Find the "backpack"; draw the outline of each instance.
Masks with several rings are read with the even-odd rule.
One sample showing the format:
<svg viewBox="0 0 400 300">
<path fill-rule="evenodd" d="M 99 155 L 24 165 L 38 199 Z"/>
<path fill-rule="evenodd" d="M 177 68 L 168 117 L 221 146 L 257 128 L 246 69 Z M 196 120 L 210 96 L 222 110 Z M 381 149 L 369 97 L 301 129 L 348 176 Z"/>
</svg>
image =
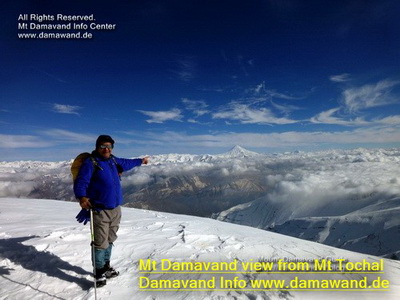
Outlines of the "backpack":
<svg viewBox="0 0 400 300">
<path fill-rule="evenodd" d="M 99 165 L 95 158 L 94 159 L 93 155 L 87 152 L 83 152 L 78 155 L 74 160 L 71 165 L 71 172 L 73 181 L 74 183 L 79 173 L 80 168 L 84 161 L 88 158 L 90 158 L 96 171 L 97 169 L 102 170 L 103 170 Z M 112 158 L 117 168 L 118 174 L 121 181 L 121 175 L 123 171 L 122 167 L 118 164 L 117 163 L 114 157 L 113 155 Z"/>
<path fill-rule="evenodd" d="M 82 153 L 80 153 L 74 160 L 72 163 L 71 168 L 71 172 L 73 181 L 74 183 L 79 173 L 80 168 L 83 163 L 86 159 L 90 157 L 91 160 L 96 171 L 97 168 L 101 170 L 103 169 L 98 165 L 98 163 L 95 159 L 90 153 L 86 152 Z"/>
</svg>

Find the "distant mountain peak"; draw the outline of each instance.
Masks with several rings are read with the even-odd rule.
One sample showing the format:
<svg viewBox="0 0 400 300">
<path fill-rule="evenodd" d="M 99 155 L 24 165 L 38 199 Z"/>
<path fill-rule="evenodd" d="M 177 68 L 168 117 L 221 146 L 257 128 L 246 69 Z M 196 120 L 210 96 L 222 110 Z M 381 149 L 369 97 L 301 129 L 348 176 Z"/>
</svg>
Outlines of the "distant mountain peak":
<svg viewBox="0 0 400 300">
<path fill-rule="evenodd" d="M 231 151 L 233 150 L 237 150 L 246 151 L 248 150 L 239 145 L 234 145 L 236 146 L 232 147 Z"/>
<path fill-rule="evenodd" d="M 231 150 L 226 153 L 223 154 L 223 156 L 234 157 L 248 157 L 252 156 L 259 155 L 259 153 L 248 150 L 243 147 L 239 145 L 235 145 Z"/>
</svg>

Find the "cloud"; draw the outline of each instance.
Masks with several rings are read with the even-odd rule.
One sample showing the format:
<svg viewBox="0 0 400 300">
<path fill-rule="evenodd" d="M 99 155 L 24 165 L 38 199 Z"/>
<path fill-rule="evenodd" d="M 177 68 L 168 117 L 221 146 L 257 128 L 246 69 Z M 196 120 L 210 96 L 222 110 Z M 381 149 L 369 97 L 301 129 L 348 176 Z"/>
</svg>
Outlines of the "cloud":
<svg viewBox="0 0 400 300">
<path fill-rule="evenodd" d="M 49 77 L 50 78 L 51 78 L 56 81 L 62 83 L 66 83 L 68 82 L 63 79 L 55 75 L 45 71 L 35 67 L 33 69 Z"/>
<path fill-rule="evenodd" d="M 262 93 L 264 90 L 265 92 L 265 84 L 264 82 L 260 84 L 259 84 L 252 89 L 250 89 L 250 91 L 252 90 L 254 94 L 258 95 Z"/>
<path fill-rule="evenodd" d="M 149 111 L 139 110 L 137 111 L 147 116 L 151 117 L 152 118 L 145 121 L 148 123 L 159 123 L 159 124 L 163 123 L 167 121 L 176 121 L 181 122 L 183 117 L 183 116 L 180 109 L 175 108 L 168 111 Z"/>
<path fill-rule="evenodd" d="M 195 74 L 196 64 L 194 58 L 190 56 L 180 56 L 176 61 L 176 66 L 174 70 L 171 71 L 181 80 L 185 82 L 188 82 L 195 78 Z"/>
<path fill-rule="evenodd" d="M 375 119 L 374 122 L 382 124 L 393 125 L 399 125 L 400 123 L 400 115 L 395 115 L 391 116 L 385 117 L 381 119 Z"/>
<path fill-rule="evenodd" d="M 271 101 L 271 105 L 276 109 L 287 116 L 292 112 L 296 110 L 300 110 L 301 108 L 297 106 L 293 105 L 283 104 L 278 104 Z"/>
<path fill-rule="evenodd" d="M 20 175 L 22 174 L 19 174 L 20 176 L 19 180 L 15 182 L 11 181 L 8 181 L 8 178 L 3 178 L 0 182 L 0 197 L 13 197 L 24 198 L 29 197 L 29 195 L 38 185 L 36 182 L 27 180 Z"/>
<path fill-rule="evenodd" d="M 392 92 L 393 88 L 400 85 L 400 81 L 386 79 L 373 84 L 367 84 L 362 86 L 346 88 L 342 93 L 342 97 L 339 107 L 333 108 L 322 112 L 309 119 L 310 123 L 319 124 L 330 124 L 348 126 L 356 126 L 377 125 L 381 124 L 394 125 L 399 124 L 399 115 L 395 115 L 384 117 L 375 117 L 377 118 L 367 120 L 366 116 L 359 116 L 352 118 L 355 114 L 360 115 L 361 112 L 371 108 L 393 104 L 400 101 L 398 99 Z M 344 78 L 346 74 L 337 75 L 337 82 L 339 78 Z"/>
<path fill-rule="evenodd" d="M 292 124 L 298 122 L 287 118 L 280 118 L 275 116 L 270 109 L 263 107 L 258 108 L 252 107 L 254 103 L 247 104 L 247 103 L 236 102 L 234 101 L 229 104 L 218 112 L 213 113 L 212 116 L 215 119 L 226 119 L 234 121 L 238 121 L 243 124 L 281 124 L 279 125 L 288 124 Z M 256 100 L 255 103 L 259 101 Z"/>
<path fill-rule="evenodd" d="M 366 121 L 362 118 L 358 117 L 353 120 L 345 120 L 341 118 L 335 117 L 334 114 L 335 114 L 341 110 L 341 109 L 342 108 L 338 107 L 320 113 L 310 119 L 311 124 L 312 123 L 323 124 L 330 124 L 348 126 L 354 126 L 367 125 L 371 123 L 367 121 Z"/>
<path fill-rule="evenodd" d="M 277 148 L 282 149 L 293 148 L 302 149 L 319 148 L 325 145 L 332 147 L 342 147 L 346 145 L 373 144 L 377 145 L 382 144 L 398 143 L 400 139 L 400 131 L 398 127 L 381 125 L 373 127 L 364 127 L 352 130 L 326 132 L 328 131 L 304 131 L 302 132 L 290 131 L 278 133 L 254 133 L 250 132 L 240 133 L 235 132 L 193 135 L 182 132 L 167 131 L 162 133 L 163 134 L 148 132 L 144 135 L 148 138 L 144 141 L 138 141 L 148 145 L 159 146 L 163 146 L 167 145 L 177 151 L 184 149 L 179 151 L 188 151 L 188 149 L 201 149 L 208 148 L 212 149 L 221 148 L 229 148 L 237 144 L 250 148 L 271 149 Z"/>
<path fill-rule="evenodd" d="M 349 88 L 343 91 L 342 95 L 343 99 L 343 103 L 346 109 L 351 112 L 357 112 L 364 109 L 387 105 L 392 104 L 399 101 L 391 92 L 394 87 L 400 84 L 400 81 L 385 79 L 387 80 L 382 80 L 375 84 L 369 84 L 358 87 Z"/>
<path fill-rule="evenodd" d="M 350 75 L 351 74 L 345 73 L 342 74 L 329 76 L 331 77 L 329 78 L 331 81 L 340 83 L 341 82 L 346 82 L 351 80 Z"/>
<path fill-rule="evenodd" d="M 205 101 L 197 100 L 191 100 L 187 98 L 183 98 L 182 101 L 182 102 L 185 106 L 186 109 L 193 112 L 198 117 L 206 114 L 209 113 L 208 106 Z"/>
<path fill-rule="evenodd" d="M 51 129 L 43 131 L 41 133 L 46 136 L 52 138 L 52 140 L 56 142 L 69 143 L 85 143 L 94 142 L 97 137 L 93 135 L 78 133 L 60 129 Z"/>
<path fill-rule="evenodd" d="M 63 104 L 54 103 L 52 106 L 53 112 L 67 114 L 72 114 L 79 115 L 78 110 L 82 109 L 82 107 L 78 106 L 67 105 Z"/>
<path fill-rule="evenodd" d="M 270 96 L 272 98 L 276 98 L 288 100 L 297 100 L 305 98 L 303 97 L 297 97 L 290 95 L 284 93 L 278 92 L 275 90 L 266 90 L 266 95 Z"/>
<path fill-rule="evenodd" d="M 375 118 L 368 121 L 361 117 L 358 117 L 354 119 L 346 120 L 342 118 L 337 117 L 333 116 L 343 108 L 338 107 L 320 113 L 310 119 L 310 123 L 329 124 L 335 125 L 352 126 L 365 126 L 367 125 L 374 126 L 382 124 L 385 125 L 400 125 L 400 115 L 394 115 L 382 118 Z"/>
<path fill-rule="evenodd" d="M 275 91 L 277 90 L 271 89 L 267 89 L 265 83 L 266 82 L 263 82 L 259 84 L 251 87 L 246 90 L 246 93 L 250 94 L 254 96 L 259 96 L 257 97 L 263 96 L 266 98 L 270 99 L 274 98 L 288 100 L 297 100 L 304 99 L 304 96 L 298 97 L 300 96 L 294 96 L 286 93 Z"/>
<path fill-rule="evenodd" d="M 10 135 L 0 134 L 0 139 L 4 148 L 43 148 L 51 146 L 52 144 L 47 141 L 45 141 L 39 137 L 30 135 Z"/>
</svg>

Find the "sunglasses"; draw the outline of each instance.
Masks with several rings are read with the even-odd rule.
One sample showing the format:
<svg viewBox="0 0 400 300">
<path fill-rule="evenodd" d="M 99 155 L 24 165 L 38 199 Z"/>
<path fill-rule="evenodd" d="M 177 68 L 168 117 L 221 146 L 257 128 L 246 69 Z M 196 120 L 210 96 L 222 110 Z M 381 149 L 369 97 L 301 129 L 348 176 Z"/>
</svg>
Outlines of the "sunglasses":
<svg viewBox="0 0 400 300">
<path fill-rule="evenodd" d="M 113 149 L 113 145 L 100 145 L 99 148 L 102 149 Z"/>
</svg>

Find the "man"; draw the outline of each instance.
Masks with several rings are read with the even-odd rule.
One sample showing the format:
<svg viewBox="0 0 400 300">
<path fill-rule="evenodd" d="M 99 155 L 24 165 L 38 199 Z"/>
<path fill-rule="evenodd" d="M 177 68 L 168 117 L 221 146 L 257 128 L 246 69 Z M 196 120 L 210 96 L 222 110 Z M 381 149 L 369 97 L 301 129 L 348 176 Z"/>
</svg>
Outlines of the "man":
<svg viewBox="0 0 400 300">
<path fill-rule="evenodd" d="M 121 205 L 123 200 L 120 179 L 120 172 L 127 171 L 137 166 L 148 163 L 148 158 L 136 159 L 125 159 L 116 157 L 111 154 L 115 143 L 113 139 L 107 135 L 100 135 L 96 141 L 96 148 L 90 157 L 84 161 L 79 170 L 78 176 L 74 182 L 74 192 L 76 197 L 80 202 L 80 206 L 84 209 L 93 209 L 94 243 L 95 250 L 92 259 L 95 267 L 96 283 L 98 287 L 105 285 L 107 278 L 111 278 L 119 275 L 119 272 L 110 266 L 110 261 L 113 243 L 117 238 L 117 233 L 121 218 Z"/>
</svg>

